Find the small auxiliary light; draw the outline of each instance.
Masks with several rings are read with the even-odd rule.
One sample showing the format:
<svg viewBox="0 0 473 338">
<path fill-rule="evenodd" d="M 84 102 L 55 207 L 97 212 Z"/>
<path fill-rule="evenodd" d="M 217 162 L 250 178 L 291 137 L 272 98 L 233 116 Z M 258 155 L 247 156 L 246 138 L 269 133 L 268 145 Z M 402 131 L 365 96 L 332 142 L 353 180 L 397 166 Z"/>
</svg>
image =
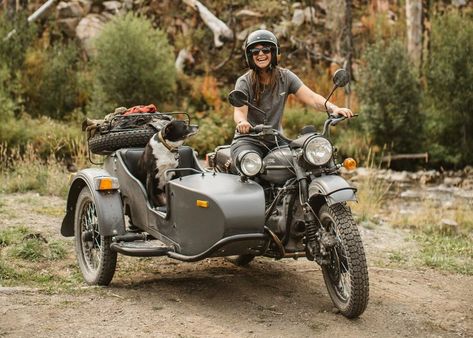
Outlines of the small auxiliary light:
<svg viewBox="0 0 473 338">
<path fill-rule="evenodd" d="M 196 206 L 203 208 L 208 208 L 209 206 L 209 202 L 207 201 L 201 200 L 197 200 L 196 202 Z"/>
<path fill-rule="evenodd" d="M 357 164 L 355 160 L 352 158 L 346 158 L 343 162 L 343 167 L 348 170 L 353 170 L 357 168 Z"/>
</svg>

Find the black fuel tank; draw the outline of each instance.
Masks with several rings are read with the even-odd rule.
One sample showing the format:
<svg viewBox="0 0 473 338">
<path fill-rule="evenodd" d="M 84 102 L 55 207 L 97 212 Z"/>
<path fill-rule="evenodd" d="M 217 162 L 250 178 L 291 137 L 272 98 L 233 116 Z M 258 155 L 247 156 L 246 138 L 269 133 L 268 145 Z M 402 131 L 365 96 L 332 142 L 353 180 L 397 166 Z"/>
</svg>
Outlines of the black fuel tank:
<svg viewBox="0 0 473 338">
<path fill-rule="evenodd" d="M 292 166 L 292 150 L 288 147 L 284 147 L 275 149 L 268 153 L 268 155 L 264 158 L 263 163 L 264 170 L 260 177 L 269 182 L 276 184 L 284 184 L 287 180 L 295 175 Z"/>
</svg>

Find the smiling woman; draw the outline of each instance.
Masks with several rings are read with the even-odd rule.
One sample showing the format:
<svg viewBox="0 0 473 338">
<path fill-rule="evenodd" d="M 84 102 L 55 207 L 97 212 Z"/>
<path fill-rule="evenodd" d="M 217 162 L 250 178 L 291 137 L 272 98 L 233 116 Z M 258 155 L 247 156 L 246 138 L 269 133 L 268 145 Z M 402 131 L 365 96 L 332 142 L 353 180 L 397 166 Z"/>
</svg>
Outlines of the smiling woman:
<svg viewBox="0 0 473 338">
<path fill-rule="evenodd" d="M 237 130 L 231 148 L 232 162 L 238 161 L 238 157 L 242 151 L 252 151 L 257 153 L 263 158 L 267 152 L 276 146 L 274 141 L 257 142 L 252 138 L 244 136 L 256 125 L 263 124 L 268 125 L 277 130 L 282 131 L 281 123 L 285 104 L 289 95 L 293 94 L 304 103 L 318 110 L 325 110 L 324 104 L 325 98 L 309 89 L 292 71 L 278 66 L 278 58 L 281 54 L 277 38 L 272 32 L 265 30 L 258 30 L 250 33 L 245 43 L 245 56 L 247 64 L 250 70 L 239 78 L 234 88 L 246 94 L 248 101 L 261 110 L 265 112 L 264 114 L 257 109 L 245 105 L 234 108 L 234 118 Z M 340 108 L 328 101 L 327 108 L 329 113 L 350 117 L 354 114 L 348 108 Z M 283 145 L 285 141 L 281 139 L 277 142 Z"/>
</svg>

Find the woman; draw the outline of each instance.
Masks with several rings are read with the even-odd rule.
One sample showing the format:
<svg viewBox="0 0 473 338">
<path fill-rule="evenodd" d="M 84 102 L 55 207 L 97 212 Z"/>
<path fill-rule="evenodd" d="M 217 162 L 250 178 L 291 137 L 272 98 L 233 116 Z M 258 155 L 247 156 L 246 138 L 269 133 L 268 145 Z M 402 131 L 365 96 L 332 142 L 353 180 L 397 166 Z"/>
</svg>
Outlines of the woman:
<svg viewBox="0 0 473 338">
<path fill-rule="evenodd" d="M 239 78 L 234 88 L 245 93 L 252 104 L 266 112 L 266 116 L 250 107 L 246 106 L 234 107 L 234 119 L 237 131 L 231 146 L 231 157 L 235 162 L 239 153 L 244 150 L 255 150 L 262 158 L 276 145 L 274 138 L 263 140 L 257 140 L 251 137 L 245 137 L 244 134 L 248 134 L 251 126 L 263 124 L 266 118 L 266 124 L 270 124 L 275 129 L 282 131 L 281 122 L 285 104 L 289 94 L 294 94 L 300 101 L 321 111 L 325 110 L 324 104 L 325 100 L 322 96 L 312 91 L 291 71 L 277 66 L 277 58 L 280 53 L 278 43 L 274 34 L 266 30 L 258 30 L 251 33 L 248 37 L 245 44 L 245 57 L 250 70 Z M 352 110 L 345 108 L 340 108 L 328 101 L 327 106 L 331 114 L 342 115 L 348 118 L 353 116 Z"/>
</svg>

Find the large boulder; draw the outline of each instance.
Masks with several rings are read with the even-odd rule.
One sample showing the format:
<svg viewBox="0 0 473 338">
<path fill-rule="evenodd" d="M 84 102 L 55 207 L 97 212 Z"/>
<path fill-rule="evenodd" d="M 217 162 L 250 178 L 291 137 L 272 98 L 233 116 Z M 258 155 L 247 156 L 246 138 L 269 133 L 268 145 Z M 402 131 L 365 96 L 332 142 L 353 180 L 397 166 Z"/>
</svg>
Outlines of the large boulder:
<svg viewBox="0 0 473 338">
<path fill-rule="evenodd" d="M 93 55 L 95 51 L 92 41 L 94 37 L 95 37 L 102 31 L 104 24 L 108 21 L 107 18 L 102 15 L 98 14 L 89 14 L 81 19 L 76 29 L 76 37 L 80 40 L 82 45 L 86 52 L 89 56 Z"/>
<path fill-rule="evenodd" d="M 68 18 L 75 17 L 73 18 L 82 17 L 85 13 L 85 12 L 79 1 L 75 1 L 67 2 L 62 1 L 56 6 L 57 16 L 59 18 Z"/>
<path fill-rule="evenodd" d="M 72 17 L 70 18 L 62 18 L 57 20 L 57 25 L 60 30 L 65 33 L 68 37 L 73 38 L 75 37 L 76 33 L 75 33 L 77 25 L 78 25 L 80 18 L 76 17 Z"/>
</svg>

